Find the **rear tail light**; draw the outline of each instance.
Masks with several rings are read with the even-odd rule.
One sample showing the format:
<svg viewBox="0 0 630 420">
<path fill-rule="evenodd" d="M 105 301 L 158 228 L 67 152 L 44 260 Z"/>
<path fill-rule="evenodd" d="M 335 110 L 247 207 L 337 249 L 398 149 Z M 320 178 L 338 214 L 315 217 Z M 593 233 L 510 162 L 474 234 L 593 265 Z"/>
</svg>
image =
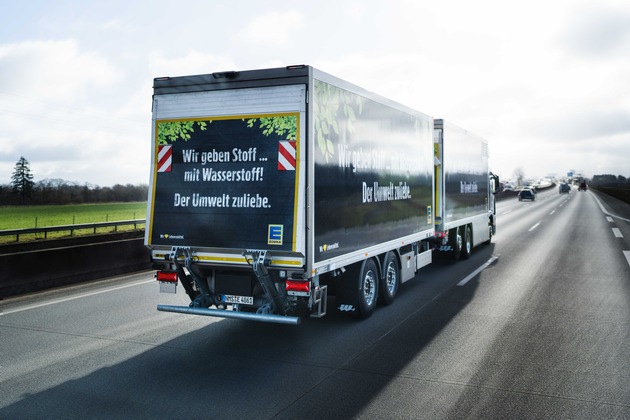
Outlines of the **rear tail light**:
<svg viewBox="0 0 630 420">
<path fill-rule="evenodd" d="M 165 282 L 172 282 L 177 283 L 178 279 L 178 277 L 177 272 L 173 271 L 158 271 L 156 274 L 156 278 L 158 281 Z"/>
<path fill-rule="evenodd" d="M 286 283 L 286 290 L 292 292 L 306 292 L 306 293 L 310 292 L 310 283 L 309 281 L 305 281 L 287 280 Z"/>
</svg>

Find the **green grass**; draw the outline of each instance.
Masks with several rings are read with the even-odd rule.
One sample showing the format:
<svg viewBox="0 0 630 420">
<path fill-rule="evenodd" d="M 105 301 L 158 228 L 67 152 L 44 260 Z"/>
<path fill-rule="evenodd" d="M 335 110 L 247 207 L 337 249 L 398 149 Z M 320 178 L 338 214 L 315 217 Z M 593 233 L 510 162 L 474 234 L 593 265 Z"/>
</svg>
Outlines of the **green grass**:
<svg viewBox="0 0 630 420">
<path fill-rule="evenodd" d="M 146 202 L 134 202 L 130 203 L 114 203 L 67 205 L 33 206 L 0 206 L 0 231 L 7 230 L 37 228 L 78 224 L 83 224 L 140 219 L 146 219 Z M 71 231 L 48 233 L 45 237 L 49 239 L 69 236 Z M 43 234 L 38 235 L 20 235 L 20 241 L 38 239 L 43 239 Z M 0 236 L 0 243 L 15 241 L 16 236 Z M 73 231 L 72 235 L 94 234 L 93 228 L 82 231 Z M 114 228 L 99 228 L 96 233 L 106 233 L 114 230 Z M 117 230 L 133 230 L 133 226 L 117 228 Z"/>
<path fill-rule="evenodd" d="M 602 187 L 597 186 L 592 188 L 614 197 L 626 203 L 630 204 L 630 188 L 614 187 L 606 187 L 602 186 Z"/>
<path fill-rule="evenodd" d="M 114 203 L 67 205 L 33 206 L 6 206 L 0 207 L 0 230 L 6 230 L 28 228 L 37 228 L 55 226 L 125 220 L 142 219 L 146 218 L 146 202 L 133 202 L 131 203 Z"/>
</svg>

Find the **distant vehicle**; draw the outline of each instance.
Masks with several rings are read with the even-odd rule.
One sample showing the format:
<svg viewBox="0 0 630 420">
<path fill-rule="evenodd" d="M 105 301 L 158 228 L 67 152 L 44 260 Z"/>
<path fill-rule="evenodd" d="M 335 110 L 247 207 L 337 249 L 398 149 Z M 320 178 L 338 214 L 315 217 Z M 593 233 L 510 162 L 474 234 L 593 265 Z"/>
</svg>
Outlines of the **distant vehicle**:
<svg viewBox="0 0 630 420">
<path fill-rule="evenodd" d="M 559 187 L 559 192 L 560 194 L 565 193 L 570 193 L 571 188 L 568 184 L 564 183 L 561 183 Z"/>
<path fill-rule="evenodd" d="M 527 200 L 535 201 L 536 195 L 536 194 L 533 189 L 527 188 L 523 188 L 518 194 L 518 201 Z"/>
<path fill-rule="evenodd" d="M 587 186 L 586 182 L 582 181 L 579 186 L 578 189 L 580 191 L 587 191 Z"/>
</svg>

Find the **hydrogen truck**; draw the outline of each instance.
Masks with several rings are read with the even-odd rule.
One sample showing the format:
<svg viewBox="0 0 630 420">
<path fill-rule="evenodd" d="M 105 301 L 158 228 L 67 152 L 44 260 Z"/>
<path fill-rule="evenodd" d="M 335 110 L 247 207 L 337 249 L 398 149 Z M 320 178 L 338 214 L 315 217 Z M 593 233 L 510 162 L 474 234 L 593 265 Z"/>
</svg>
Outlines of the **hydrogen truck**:
<svg viewBox="0 0 630 420">
<path fill-rule="evenodd" d="M 444 253 L 455 259 L 468 257 L 474 245 L 490 241 L 496 227 L 493 192 L 498 180 L 488 170 L 488 149 L 486 141 L 454 126 L 373 93 L 310 66 L 303 66 L 156 78 L 153 84 L 151 166 L 145 242 L 150 251 L 161 293 L 176 293 L 179 284 L 192 301 L 188 306 L 158 305 L 159 311 L 299 325 L 303 316 L 321 317 L 327 314 L 329 295 L 336 309 L 359 318 L 368 318 L 379 304 L 392 305 L 401 284 L 415 277 L 421 267 L 431 263 L 434 253 Z"/>
</svg>

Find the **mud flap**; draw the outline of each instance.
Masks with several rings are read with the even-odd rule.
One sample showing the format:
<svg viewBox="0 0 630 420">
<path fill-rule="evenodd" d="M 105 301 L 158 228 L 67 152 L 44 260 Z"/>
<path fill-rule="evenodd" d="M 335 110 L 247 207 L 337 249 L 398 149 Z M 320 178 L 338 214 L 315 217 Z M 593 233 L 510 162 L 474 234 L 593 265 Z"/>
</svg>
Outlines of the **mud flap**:
<svg viewBox="0 0 630 420">
<path fill-rule="evenodd" d="M 335 309 L 339 312 L 354 316 L 359 310 L 358 291 L 359 287 L 357 279 L 358 274 L 356 267 L 352 267 L 338 278 L 335 287 L 336 292 L 335 299 Z"/>
</svg>

